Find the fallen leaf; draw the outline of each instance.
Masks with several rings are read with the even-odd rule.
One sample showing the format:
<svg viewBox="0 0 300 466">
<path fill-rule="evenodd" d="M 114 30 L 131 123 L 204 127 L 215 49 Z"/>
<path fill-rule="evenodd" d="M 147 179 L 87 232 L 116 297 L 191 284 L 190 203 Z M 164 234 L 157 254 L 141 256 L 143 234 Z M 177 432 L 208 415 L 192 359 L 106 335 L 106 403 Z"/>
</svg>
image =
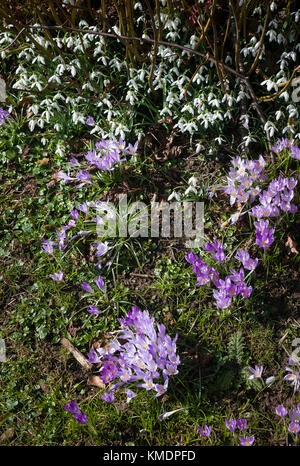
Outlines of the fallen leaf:
<svg viewBox="0 0 300 466">
<path fill-rule="evenodd" d="M 49 162 L 49 158 L 46 157 L 42 159 L 37 161 L 38 164 L 47 164 Z"/>
<path fill-rule="evenodd" d="M 285 246 L 287 246 L 289 248 L 290 252 L 295 254 L 299 254 L 299 253 L 296 248 L 296 244 L 289 235 L 288 238 L 285 244 Z"/>
<path fill-rule="evenodd" d="M 13 437 L 14 433 L 14 429 L 13 428 L 9 428 L 1 435 L 0 440 L 0 444 L 5 442 L 7 440 L 11 439 Z"/>
<path fill-rule="evenodd" d="M 101 378 L 98 376 L 94 375 L 90 375 L 88 378 L 87 385 L 94 386 L 101 388 L 105 387 L 105 385 Z"/>
</svg>

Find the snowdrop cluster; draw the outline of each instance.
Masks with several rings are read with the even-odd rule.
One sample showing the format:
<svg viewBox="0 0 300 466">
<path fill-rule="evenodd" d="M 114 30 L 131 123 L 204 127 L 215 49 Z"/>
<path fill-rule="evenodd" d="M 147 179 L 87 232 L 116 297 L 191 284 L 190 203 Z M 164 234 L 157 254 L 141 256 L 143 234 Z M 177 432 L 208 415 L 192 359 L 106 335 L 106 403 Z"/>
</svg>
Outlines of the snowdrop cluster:
<svg viewBox="0 0 300 466">
<path fill-rule="evenodd" d="M 138 126 L 134 124 L 135 112 L 151 98 L 147 78 L 151 63 L 127 67 L 124 57 L 110 50 L 103 37 L 92 34 L 97 28 L 82 20 L 78 26 L 85 31 L 80 37 L 70 32 L 52 38 L 62 55 L 57 55 L 52 43 L 35 30 L 31 31 L 33 39 L 55 57 L 51 60 L 42 54 L 29 38 L 24 39 L 26 46 L 15 56 L 19 62 L 12 87 L 22 95 L 29 90 L 33 90 L 33 101 L 28 110 L 30 131 L 53 128 L 62 139 L 67 118 L 75 125 L 84 125 L 87 117 L 86 108 L 95 115 L 95 125 L 89 131 L 104 138 L 111 135 L 125 139 L 126 133 L 133 131 L 136 137 L 142 136 Z M 222 79 L 227 92 L 223 92 L 213 63 L 202 63 L 190 76 L 186 67 L 186 59 L 191 53 L 159 45 L 153 69 L 152 82 L 153 88 L 162 92 L 161 106 L 158 110 L 160 117 L 171 116 L 179 132 L 208 134 L 212 129 L 220 142 L 225 133 L 225 126 L 233 121 L 241 99 L 252 100 L 243 84 L 229 73 Z M 241 49 L 241 55 L 245 61 L 254 60 L 258 52 L 260 61 L 265 58 L 267 49 L 276 42 L 282 51 L 277 64 L 278 72 L 262 81 L 261 85 L 268 93 L 279 92 L 278 98 L 275 102 L 274 118 L 270 117 L 263 130 L 271 136 L 278 131 L 298 138 L 297 128 L 290 124 L 290 119 L 298 117 L 297 106 L 293 100 L 291 87 L 281 93 L 281 86 L 289 80 L 291 71 L 298 59 L 300 44 L 295 43 L 299 12 L 291 12 L 289 31 L 282 31 L 280 12 L 274 8 L 267 27 L 265 44 L 259 45 L 265 14 L 259 6 L 253 13 L 258 19 L 257 29 Z M 180 39 L 186 37 L 187 27 L 177 11 L 170 19 L 161 2 L 160 19 L 155 12 L 154 19 L 156 26 L 163 23 L 162 40 L 181 43 L 190 48 L 196 47 L 200 37 L 196 30 L 186 41 Z M 134 8 L 136 15 L 136 25 L 145 29 L 143 36 L 146 37 L 147 17 L 142 2 L 136 2 Z M 250 111 L 246 116 L 248 135 L 243 136 L 243 144 L 247 146 L 257 139 L 253 136 L 254 122 Z M 7 46 L 13 38 L 10 24 L 5 32 L 0 32 L 0 45 Z M 110 87 L 115 75 L 121 80 L 117 98 Z M 85 56 L 85 50 L 92 50 L 93 61 L 85 65 L 80 56 Z M 231 52 L 226 52 L 225 64 L 232 64 L 235 58 Z M 190 11 L 195 22 L 201 10 L 196 7 Z M 45 91 L 49 94 L 47 99 L 41 99 L 36 91 Z M 63 143 L 59 141 L 56 153 L 63 155 Z M 116 24 L 108 32 L 121 33 Z M 10 49 L 1 53 L 4 61 Z M 130 109 L 131 117 L 128 123 L 128 105 Z M 69 89 L 76 89 L 71 98 Z M 116 102 L 123 102 L 127 105 L 116 105 Z M 148 55 L 151 62 L 153 50 Z M 45 145 L 48 138 L 43 138 Z M 282 107 L 282 99 L 286 105 Z"/>
</svg>

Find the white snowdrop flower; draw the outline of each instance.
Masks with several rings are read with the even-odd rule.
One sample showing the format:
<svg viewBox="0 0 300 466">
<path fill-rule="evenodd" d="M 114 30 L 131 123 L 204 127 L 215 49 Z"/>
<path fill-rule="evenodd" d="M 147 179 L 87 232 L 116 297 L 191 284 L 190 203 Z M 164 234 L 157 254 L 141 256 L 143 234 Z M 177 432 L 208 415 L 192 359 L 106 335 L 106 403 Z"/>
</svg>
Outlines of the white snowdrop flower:
<svg viewBox="0 0 300 466">
<path fill-rule="evenodd" d="M 173 114 L 171 110 L 167 107 L 164 107 L 160 112 L 160 116 L 165 116 L 167 114 L 170 116 L 174 115 Z"/>
<path fill-rule="evenodd" d="M 94 48 L 93 55 L 95 57 L 104 51 L 102 49 L 102 44 L 99 44 Z"/>
<path fill-rule="evenodd" d="M 268 120 L 264 126 L 264 129 L 267 134 L 268 132 L 270 137 L 272 137 L 273 136 L 275 131 L 277 131 L 277 129 L 273 123 L 269 121 Z"/>
<path fill-rule="evenodd" d="M 277 121 L 280 119 L 283 114 L 282 111 L 279 110 L 275 112 L 275 117 Z"/>
<path fill-rule="evenodd" d="M 280 32 L 277 36 L 277 43 L 279 44 L 283 43 L 283 45 L 286 41 L 284 37 Z"/>
<path fill-rule="evenodd" d="M 225 64 L 230 64 L 228 65 L 232 64 L 232 59 L 228 54 L 225 59 Z"/>
<path fill-rule="evenodd" d="M 277 21 L 275 20 L 271 20 L 268 25 L 268 27 L 275 27 L 273 28 L 277 29 L 278 25 Z"/>
<path fill-rule="evenodd" d="M 36 124 L 36 120 L 31 119 L 28 124 L 28 126 L 31 132 L 32 131 L 33 131 Z"/>
<path fill-rule="evenodd" d="M 190 107 L 192 106 L 188 104 L 186 105 L 182 108 L 182 112 L 187 111 L 193 115 L 194 115 L 194 111 L 192 107 Z"/>
<path fill-rule="evenodd" d="M 61 156 L 62 158 L 64 155 L 64 149 L 62 145 L 60 144 L 58 144 L 56 149 L 55 153 Z"/>
<path fill-rule="evenodd" d="M 38 81 L 37 80 L 34 84 L 36 88 L 37 87 L 39 91 L 42 91 L 43 87 L 42 83 Z"/>
<path fill-rule="evenodd" d="M 205 149 L 205 148 L 199 141 L 196 145 L 196 152 L 197 154 L 201 152 L 200 151 Z"/>
<path fill-rule="evenodd" d="M 221 146 L 222 142 L 225 142 L 225 139 L 220 136 L 214 139 L 214 140 L 218 142 L 219 146 L 220 144 Z"/>
<path fill-rule="evenodd" d="M 44 126 L 44 119 L 40 118 L 37 122 L 38 126 L 41 128 L 45 127 Z"/>
<path fill-rule="evenodd" d="M 168 196 L 167 201 L 171 201 L 174 197 L 178 203 L 180 200 L 180 195 L 174 191 L 169 195 L 169 198 Z"/>
<path fill-rule="evenodd" d="M 273 29 L 269 30 L 266 34 L 266 36 L 269 36 L 269 40 L 270 42 L 275 41 L 276 41 L 277 36 L 276 32 Z"/>
<path fill-rule="evenodd" d="M 287 111 L 289 112 L 289 116 L 290 118 L 292 117 L 296 117 L 294 116 L 298 117 L 298 112 L 295 107 L 291 104 L 287 106 Z"/>
<path fill-rule="evenodd" d="M 54 128 L 58 133 L 62 128 L 62 126 L 60 124 L 56 123 L 54 126 Z"/>
<path fill-rule="evenodd" d="M 255 142 L 258 140 L 255 138 L 250 134 L 249 135 L 244 137 L 243 140 L 246 148 L 247 146 L 248 148 L 248 146 L 251 142 Z"/>
<path fill-rule="evenodd" d="M 66 68 L 64 64 L 59 64 L 56 69 L 56 73 L 60 75 L 62 75 L 64 72 Z"/>
<path fill-rule="evenodd" d="M 191 186 L 190 186 L 185 190 L 184 194 L 187 195 L 191 192 L 192 192 L 197 195 L 198 192 L 197 191 L 195 187 Z"/>
<path fill-rule="evenodd" d="M 145 69 L 141 69 L 139 73 L 139 77 L 138 75 L 139 80 L 143 82 L 145 78 Z"/>
<path fill-rule="evenodd" d="M 47 139 L 43 137 L 42 139 L 41 137 L 41 142 L 44 146 L 48 143 L 48 139 Z"/>
<path fill-rule="evenodd" d="M 96 124 L 90 132 L 90 134 L 99 133 L 101 131 L 102 131 L 100 127 Z"/>
<path fill-rule="evenodd" d="M 140 2 L 136 2 L 134 5 L 134 10 L 140 9 L 138 10 L 142 11 L 143 7 L 142 9 L 142 4 Z"/>
<path fill-rule="evenodd" d="M 289 95 L 287 91 L 286 91 L 282 93 L 282 95 L 281 93 L 279 97 L 284 99 L 286 103 L 289 99 Z"/>
<path fill-rule="evenodd" d="M 270 6 L 270 8 L 272 12 L 276 10 L 277 8 L 277 6 L 275 2 L 273 1 Z"/>
<path fill-rule="evenodd" d="M 46 122 L 49 123 L 50 119 L 51 116 L 49 111 L 47 110 L 43 112 L 41 116 L 43 118 L 45 118 Z"/>
<path fill-rule="evenodd" d="M 196 186 L 197 182 L 198 184 L 198 179 L 196 177 L 192 176 L 190 179 L 189 177 L 188 184 L 192 186 Z"/>
<path fill-rule="evenodd" d="M 75 77 L 76 73 L 76 68 L 72 65 L 70 68 L 71 73 L 72 77 Z"/>
<path fill-rule="evenodd" d="M 282 131 L 283 134 L 287 133 L 286 132 L 294 134 L 295 132 L 294 128 L 289 125 L 287 125 Z"/>
<path fill-rule="evenodd" d="M 39 106 L 36 104 L 32 105 L 29 109 L 29 111 L 32 111 L 35 116 L 37 114 L 39 110 Z"/>
<path fill-rule="evenodd" d="M 67 47 L 69 48 L 73 46 L 74 44 L 73 39 L 70 35 L 69 38 L 68 36 L 65 42 Z"/>
<path fill-rule="evenodd" d="M 289 54 L 291 58 L 292 58 L 295 63 L 296 59 L 296 53 L 294 52 L 290 52 L 290 54 Z"/>
<path fill-rule="evenodd" d="M 69 102 L 71 105 L 74 105 L 75 101 L 74 103 L 74 99 L 72 99 L 72 98 L 68 96 L 65 101 L 68 105 Z"/>
<path fill-rule="evenodd" d="M 112 117 L 112 111 L 110 110 L 106 110 L 105 109 L 104 114 L 108 115 L 106 116 L 107 120 L 107 121 L 111 121 Z"/>
<path fill-rule="evenodd" d="M 60 76 L 54 75 L 52 76 L 48 79 L 48 81 L 49 83 L 54 82 L 59 83 L 57 84 L 61 84 L 61 81 L 59 77 Z"/>
<path fill-rule="evenodd" d="M 79 22 L 79 26 L 82 30 L 85 26 L 86 27 L 88 28 L 89 27 L 88 23 L 84 20 L 82 20 Z"/>
</svg>

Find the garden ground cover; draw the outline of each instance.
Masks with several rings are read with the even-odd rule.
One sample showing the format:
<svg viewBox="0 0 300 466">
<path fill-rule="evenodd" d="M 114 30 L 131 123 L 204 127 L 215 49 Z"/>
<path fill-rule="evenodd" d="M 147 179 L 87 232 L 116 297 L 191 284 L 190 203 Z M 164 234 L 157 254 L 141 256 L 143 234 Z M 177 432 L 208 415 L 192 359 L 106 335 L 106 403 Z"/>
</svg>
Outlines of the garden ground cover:
<svg viewBox="0 0 300 466">
<path fill-rule="evenodd" d="M 234 226 L 228 220 L 233 211 L 228 195 L 220 188 L 211 196 L 208 189 L 225 184 L 233 157 L 240 155 L 236 141 L 241 141 L 238 127 L 229 124 L 227 142 L 217 145 L 212 131 L 192 134 L 175 126 L 176 118 L 160 115 L 161 106 L 149 97 L 143 104 L 150 107 L 143 119 L 141 109 L 135 114 L 125 140 L 132 145 L 140 132 L 138 148 L 134 157 L 126 153 L 126 161 L 117 165 L 114 171 L 102 173 L 92 184 L 86 183 L 79 189 L 72 183 L 64 183 L 59 174 L 68 171 L 71 157 L 84 163 L 86 153 L 105 135 L 86 124 L 88 115 L 99 118 L 93 128 L 104 125 L 103 114 L 85 101 L 81 110 L 83 121 L 75 119 L 71 101 L 62 118 L 53 106 L 52 122 L 47 127 L 30 126 L 36 115 L 34 105 L 47 98 L 55 102 L 46 89 L 27 100 L 23 93 L 12 87 L 16 80 L 14 73 L 18 66 L 28 67 L 26 80 L 30 73 L 27 57 L 14 56 L 5 60 L 2 75 L 7 83 L 11 114 L 0 127 L 1 173 L 1 229 L 2 233 L 0 265 L 1 291 L 0 336 L 6 343 L 7 361 L 1 362 L 0 445 L 225 445 L 240 444 L 225 425 L 225 419 L 247 419 L 247 435 L 255 435 L 256 445 L 284 445 L 295 440 L 294 434 L 287 431 L 274 408 L 282 404 L 291 411 L 299 402 L 299 395 L 284 378 L 287 358 L 293 350 L 292 342 L 299 337 L 299 213 L 290 214 L 277 226 L 274 243 L 264 251 L 257 249 L 252 222 L 246 215 Z M 187 253 L 184 241 L 178 238 L 128 238 L 117 242 L 117 254 L 101 258 L 101 269 L 94 253 L 93 236 L 74 242 L 72 248 L 47 255 L 42 249 L 41 239 L 55 238 L 56 230 L 70 221 L 70 213 L 74 207 L 93 200 L 117 202 L 119 194 L 128 194 L 131 202 L 138 200 L 148 203 L 154 198 L 167 201 L 174 190 L 182 199 L 204 201 L 204 232 L 207 243 L 222 242 L 232 261 L 237 248 L 245 249 L 260 260 L 249 281 L 253 289 L 249 299 L 238 298 L 227 308 L 217 307 L 210 286 L 195 287 L 196 278 L 185 258 Z M 170 378 L 167 393 L 155 398 L 151 391 L 137 390 L 137 396 L 129 402 L 116 390 L 115 403 L 107 403 L 101 397 L 106 390 L 97 377 L 100 368 L 84 369 L 60 341 L 65 338 L 86 357 L 90 350 L 105 346 L 133 305 L 148 310 L 157 322 L 166 326 L 167 332 L 173 339 L 178 333 L 177 352 L 180 358 L 179 373 Z M 253 142 L 247 154 L 248 160 L 255 160 L 261 154 L 277 176 L 299 176 L 299 162 L 286 154 L 282 165 L 278 157 L 273 161 L 264 139 L 261 143 Z M 106 289 L 94 291 L 100 315 L 93 315 L 86 311 L 93 301 L 82 287 L 83 282 L 93 283 L 102 274 Z M 88 418 L 87 426 L 78 423 L 63 407 L 73 399 Z M 263 366 L 263 380 L 273 376 L 277 379 L 269 386 L 263 385 L 260 378 L 249 380 L 249 366 Z M 120 88 L 120 77 L 112 72 L 108 88 Z M 197 427 L 212 425 L 211 437 L 200 436 Z M 50 276 L 62 269 L 65 277 L 60 281 L 52 280 Z M 75 99 L 76 91 L 70 87 L 65 95 Z M 195 177 L 196 193 L 187 189 L 193 185 L 190 177 Z M 173 414 L 160 421 L 159 415 L 176 410 Z M 201 259 L 210 260 L 208 252 L 202 251 Z M 58 121 L 62 128 L 58 134 L 53 128 Z M 74 86 L 84 82 L 80 75 Z"/>
</svg>

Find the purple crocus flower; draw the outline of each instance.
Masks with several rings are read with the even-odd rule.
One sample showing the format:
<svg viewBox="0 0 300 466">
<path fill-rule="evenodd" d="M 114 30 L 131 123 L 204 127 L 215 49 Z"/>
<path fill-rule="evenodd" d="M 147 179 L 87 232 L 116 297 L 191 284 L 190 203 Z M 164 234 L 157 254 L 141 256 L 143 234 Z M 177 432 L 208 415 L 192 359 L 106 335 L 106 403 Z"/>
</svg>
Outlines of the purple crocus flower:
<svg viewBox="0 0 300 466">
<path fill-rule="evenodd" d="M 63 272 L 61 270 L 57 273 L 52 274 L 48 275 L 51 276 L 49 277 L 56 281 L 61 281 L 63 277 Z"/>
<path fill-rule="evenodd" d="M 237 427 L 240 431 L 244 431 L 246 429 L 247 425 L 247 420 L 245 419 L 238 419 L 237 422 Z"/>
<path fill-rule="evenodd" d="M 83 289 L 84 290 L 91 293 L 94 293 L 94 291 L 90 285 L 86 282 L 83 282 L 81 285 Z"/>
<path fill-rule="evenodd" d="M 199 432 L 200 436 L 205 437 L 209 437 L 211 434 L 211 428 L 212 430 L 211 426 L 204 425 L 204 427 L 203 428 L 199 426 L 197 426 L 197 428 Z"/>
<path fill-rule="evenodd" d="M 85 123 L 90 126 L 94 126 L 95 124 L 95 122 L 92 116 L 88 116 L 88 117 Z"/>
<path fill-rule="evenodd" d="M 10 115 L 9 113 L 0 107 L 0 126 L 4 123 L 5 119 L 7 119 Z"/>
<path fill-rule="evenodd" d="M 300 430 L 300 426 L 298 422 L 291 422 L 288 427 L 289 432 L 293 433 L 294 434 L 298 434 Z"/>
<path fill-rule="evenodd" d="M 87 424 L 87 418 L 86 414 L 85 414 L 81 412 L 77 413 L 74 413 L 74 417 L 78 423 L 83 424 Z"/>
<path fill-rule="evenodd" d="M 79 214 L 77 210 L 75 209 L 73 209 L 70 214 L 71 217 L 75 220 L 77 220 L 79 218 Z"/>
<path fill-rule="evenodd" d="M 136 395 L 136 393 L 129 389 L 125 389 L 126 397 L 127 395 L 126 403 L 129 403 L 133 397 L 134 398 Z"/>
<path fill-rule="evenodd" d="M 297 406 L 297 410 L 295 407 L 289 414 L 289 416 L 292 421 L 295 422 L 299 423 L 300 421 L 300 402 Z"/>
<path fill-rule="evenodd" d="M 229 420 L 225 419 L 225 424 L 228 429 L 232 432 L 234 432 L 237 424 L 237 421 L 235 419 L 231 419 Z"/>
<path fill-rule="evenodd" d="M 87 354 L 88 361 L 93 364 L 95 363 L 96 364 L 100 362 L 100 359 L 98 354 L 95 350 L 91 350 L 91 352 Z"/>
<path fill-rule="evenodd" d="M 100 290 L 103 290 L 104 288 L 104 281 L 101 275 L 100 274 L 98 279 L 95 278 L 94 281 Z"/>
<path fill-rule="evenodd" d="M 88 312 L 92 314 L 97 315 L 99 314 L 99 311 L 97 307 L 92 305 L 89 305 L 91 306 L 87 309 L 87 313 Z"/>
<path fill-rule="evenodd" d="M 247 436 L 243 437 L 239 437 L 241 447 L 242 446 L 252 446 L 254 442 L 255 438 L 255 436 Z"/>
<path fill-rule="evenodd" d="M 111 390 L 110 392 L 107 392 L 102 395 L 101 394 L 101 399 L 109 403 L 112 403 L 114 400 L 114 394 Z"/>
<path fill-rule="evenodd" d="M 262 373 L 263 369 L 263 366 L 258 367 L 260 366 L 255 365 L 255 368 L 249 367 L 249 369 L 252 373 L 252 375 L 250 375 L 248 379 L 250 380 L 256 378 L 261 378 Z"/>
<path fill-rule="evenodd" d="M 287 415 L 287 411 L 285 407 L 282 405 L 278 405 L 275 409 L 276 414 L 282 418 L 286 416 Z"/>
<path fill-rule="evenodd" d="M 213 294 L 216 300 L 216 302 L 217 306 L 223 309 L 228 308 L 231 302 L 231 300 L 229 296 L 227 296 L 227 294 L 226 290 L 213 290 Z"/>
<path fill-rule="evenodd" d="M 80 411 L 75 401 L 73 400 L 71 400 L 71 401 L 67 403 L 64 407 L 64 409 L 70 412 L 75 414 L 76 413 L 80 413 Z"/>
<path fill-rule="evenodd" d="M 57 245 L 57 243 L 52 241 L 42 239 L 42 247 L 44 251 L 45 252 L 49 254 L 53 254 L 53 246 Z"/>
<path fill-rule="evenodd" d="M 82 170 L 77 173 L 76 178 L 78 181 L 82 181 L 84 183 L 90 183 L 92 178 L 92 177 L 87 171 L 83 170 Z"/>
<path fill-rule="evenodd" d="M 72 167 L 76 167 L 80 166 L 79 162 L 78 162 L 77 158 L 73 157 L 72 156 L 69 162 L 69 165 Z"/>
</svg>

